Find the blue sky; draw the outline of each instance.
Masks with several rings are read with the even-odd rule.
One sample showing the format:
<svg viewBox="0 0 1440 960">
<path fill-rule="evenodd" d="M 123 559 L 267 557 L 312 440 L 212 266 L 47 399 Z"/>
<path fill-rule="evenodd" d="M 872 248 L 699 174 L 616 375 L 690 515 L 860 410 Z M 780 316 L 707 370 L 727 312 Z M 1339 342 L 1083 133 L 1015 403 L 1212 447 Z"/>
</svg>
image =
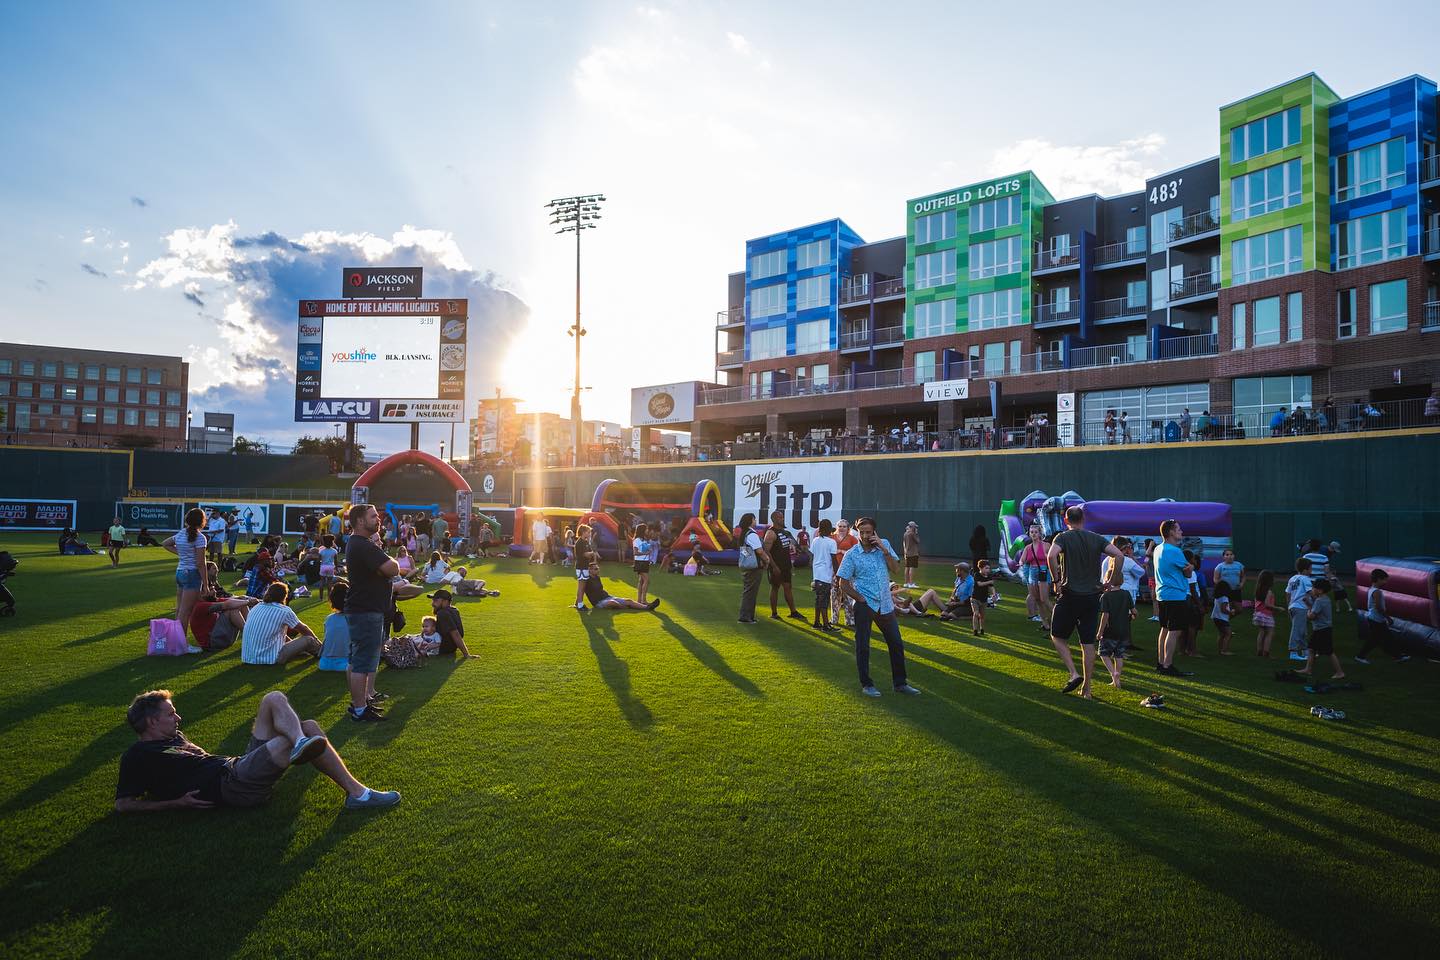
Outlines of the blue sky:
<svg viewBox="0 0 1440 960">
<path fill-rule="evenodd" d="M 901 232 L 904 199 L 1031 166 L 1059 197 L 1134 188 L 1145 175 L 1216 154 L 1217 106 L 1313 69 L 1344 97 L 1411 73 L 1440 74 L 1434 46 L 1440 15 L 1433 4 L 1209 4 L 1181 14 L 1152 4 L 570 3 L 251 3 L 10 4 L 0 54 L 7 118 L 0 126 L 0 338 L 179 354 L 191 360 L 195 409 L 233 409 L 241 431 L 283 441 L 304 430 L 289 422 L 290 300 L 336 293 L 339 262 L 355 256 L 421 261 L 444 289 L 469 292 L 484 309 L 491 351 L 471 377 L 476 394 L 502 385 L 533 408 L 566 412 L 574 252 L 548 229 L 542 205 L 552 197 L 595 190 L 610 197 L 601 227 L 585 237 L 586 415 L 625 422 L 630 386 L 711 375 L 714 313 L 725 306 L 725 273 L 742 267 L 744 239 L 838 215 L 872 241 Z M 404 442 L 376 430 L 377 449 Z"/>
</svg>

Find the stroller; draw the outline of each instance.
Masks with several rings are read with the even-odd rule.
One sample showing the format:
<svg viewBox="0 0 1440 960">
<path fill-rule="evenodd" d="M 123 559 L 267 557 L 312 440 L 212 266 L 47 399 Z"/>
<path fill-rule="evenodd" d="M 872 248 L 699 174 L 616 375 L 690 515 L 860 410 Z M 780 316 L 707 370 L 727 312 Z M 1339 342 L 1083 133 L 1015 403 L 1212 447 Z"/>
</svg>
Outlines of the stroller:
<svg viewBox="0 0 1440 960">
<path fill-rule="evenodd" d="M 9 616 L 14 616 L 16 611 L 16 604 L 14 596 L 5 585 L 5 580 L 13 574 L 18 566 L 18 561 L 7 551 L 0 551 L 0 617 Z"/>
</svg>

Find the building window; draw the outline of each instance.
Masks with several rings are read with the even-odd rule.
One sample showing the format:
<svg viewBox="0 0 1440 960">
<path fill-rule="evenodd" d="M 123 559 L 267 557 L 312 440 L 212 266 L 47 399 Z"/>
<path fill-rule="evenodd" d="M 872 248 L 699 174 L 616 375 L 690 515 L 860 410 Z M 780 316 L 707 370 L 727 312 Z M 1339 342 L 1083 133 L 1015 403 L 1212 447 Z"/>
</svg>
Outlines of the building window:
<svg viewBox="0 0 1440 960">
<path fill-rule="evenodd" d="M 985 344 L 983 348 L 983 376 L 997 376 L 1005 374 L 1005 342 L 995 342 Z"/>
<path fill-rule="evenodd" d="M 104 408 L 102 415 L 103 423 L 109 425 L 116 425 L 118 421 L 118 411 L 114 408 Z"/>
<path fill-rule="evenodd" d="M 1345 269 L 1405 257 L 1407 244 L 1405 208 L 1396 209 L 1340 223 L 1336 228 L 1337 243 L 1336 252 L 1336 269 Z"/>
<path fill-rule="evenodd" d="M 955 253 L 951 249 L 930 254 L 915 257 L 916 289 L 922 289 L 953 284 L 955 280 Z"/>
<path fill-rule="evenodd" d="M 1303 296 L 1301 292 L 1292 292 L 1287 295 L 1287 327 L 1286 340 L 1290 342 L 1298 341 L 1303 338 Z"/>
<path fill-rule="evenodd" d="M 115 387 L 106 387 L 104 393 L 104 400 L 108 403 L 119 403 L 119 388 Z"/>
<path fill-rule="evenodd" d="M 161 391 L 157 390 L 146 390 L 145 395 L 145 401 L 146 405 L 159 406 L 160 404 Z"/>
<path fill-rule="evenodd" d="M 157 369 L 146 369 L 146 383 L 150 385 L 159 385 L 163 383 L 163 370 Z"/>
<path fill-rule="evenodd" d="M 130 383 L 139 384 L 141 381 L 142 370 L 138 368 L 125 368 L 125 382 Z"/>
<path fill-rule="evenodd" d="M 1052 312 L 1057 315 L 1065 314 L 1070 311 L 1071 301 L 1071 288 L 1067 286 L 1054 288 L 1051 293 Z"/>
<path fill-rule="evenodd" d="M 39 396 L 43 399 L 54 399 L 56 396 L 56 385 L 52 383 L 41 383 L 39 386 Z"/>
<path fill-rule="evenodd" d="M 1301 160 L 1295 159 L 1232 179 L 1232 220 L 1240 220 L 1300 204 L 1302 198 L 1302 179 Z"/>
<path fill-rule="evenodd" d="M 167 411 L 164 416 L 165 428 L 178 428 L 180 424 L 180 417 L 179 412 Z"/>
<path fill-rule="evenodd" d="M 1146 241 L 1147 233 L 1145 225 L 1127 227 L 1126 236 L 1126 253 L 1131 256 L 1142 255 L 1146 252 Z"/>
<path fill-rule="evenodd" d="M 61 404 L 59 407 L 59 414 L 63 417 L 74 417 L 75 413 L 75 409 L 74 405 L 66 404 Z"/>
<path fill-rule="evenodd" d="M 17 405 L 15 412 L 16 429 L 23 432 L 30 430 L 30 422 L 31 412 L 28 405 Z"/>
<path fill-rule="evenodd" d="M 1301 135 L 1301 110 L 1296 106 L 1234 128 L 1231 132 L 1231 163 L 1238 163 L 1284 147 L 1299 144 Z"/>
<path fill-rule="evenodd" d="M 1128 281 L 1126 287 L 1126 308 L 1143 308 L 1146 304 L 1148 284 L 1144 279 Z"/>
<path fill-rule="evenodd" d="M 1237 303 L 1232 306 L 1232 350 L 1242 350 L 1246 345 L 1246 303 Z"/>
<path fill-rule="evenodd" d="M 914 310 L 915 325 L 914 338 L 920 338 L 936 336 L 954 332 L 956 315 L 956 300 L 952 298 L 925 303 L 916 303 Z"/>
<path fill-rule="evenodd" d="M 0 381 L 0 396 L 9 396 L 11 392 L 11 384 L 9 380 Z"/>
<path fill-rule="evenodd" d="M 34 384 L 29 381 L 18 381 L 16 387 L 16 395 L 19 397 L 29 398 L 34 396 Z"/>
<path fill-rule="evenodd" d="M 74 380 L 79 379 L 79 364 L 67 363 L 63 367 L 63 374 L 65 379 Z"/>
<path fill-rule="evenodd" d="M 795 328 L 795 354 L 800 355 L 822 352 L 831 349 L 830 336 L 830 320 L 824 319 L 797 324 Z"/>
<path fill-rule="evenodd" d="M 1127 413 L 1133 436 L 1147 438 L 1151 443 L 1163 440 L 1166 422 L 1178 422 L 1183 410 L 1188 408 L 1193 417 L 1210 407 L 1209 383 L 1192 383 L 1143 388 L 1132 387 L 1081 394 L 1079 398 L 1079 435 L 1085 443 L 1099 443 L 1104 436 L 1104 417 L 1107 410 Z"/>
<path fill-rule="evenodd" d="M 151 410 L 144 411 L 144 423 L 146 427 L 158 427 L 160 422 L 159 411 Z"/>
<path fill-rule="evenodd" d="M 1337 297 L 1337 336 L 1342 339 L 1354 337 L 1357 332 L 1356 318 L 1357 314 L 1357 291 L 1352 288 L 1339 291 Z"/>
<path fill-rule="evenodd" d="M 1405 142 L 1403 138 L 1396 138 L 1339 156 L 1335 159 L 1333 188 L 1336 202 L 1342 202 L 1401 186 L 1406 183 Z"/>
<path fill-rule="evenodd" d="M 1011 373 L 1019 373 L 1021 368 L 1021 356 L 1022 342 L 1019 340 L 1011 340 L 1009 343 L 1009 361 Z"/>
<path fill-rule="evenodd" d="M 180 391 L 166 391 L 166 406 L 176 407 L 180 406 Z"/>
<path fill-rule="evenodd" d="M 1021 270 L 1021 238 L 1016 236 L 970 245 L 969 250 L 969 278 L 973 280 L 1016 273 Z"/>
<path fill-rule="evenodd" d="M 9 359 L 0 359 L 0 374 L 8 375 L 13 373 L 13 361 Z"/>
<path fill-rule="evenodd" d="M 58 375 L 58 364 L 55 362 L 42 362 L 42 376 L 48 378 L 56 378 Z"/>
<path fill-rule="evenodd" d="M 1172 227 L 1180 222 L 1183 218 L 1183 207 L 1176 207 L 1151 215 L 1150 232 L 1151 253 L 1157 253 L 1163 251 L 1171 236 Z"/>
<path fill-rule="evenodd" d="M 786 302 L 788 289 L 788 284 L 780 283 L 752 289 L 750 296 L 751 300 L 751 318 L 761 318 L 784 314 L 787 308 Z"/>
<path fill-rule="evenodd" d="M 1127 362 L 1142 362 L 1148 358 L 1148 334 L 1142 334 L 1127 335 L 1126 344 Z"/>
<path fill-rule="evenodd" d="M 1400 331 L 1407 328 L 1407 309 L 1406 305 L 1407 281 L 1402 279 L 1370 286 L 1370 334 L 1379 334 Z"/>
<path fill-rule="evenodd" d="M 1302 266 L 1303 246 L 1303 227 L 1297 226 L 1236 240 L 1232 244 L 1232 283 L 1239 284 L 1299 272 Z"/>
<path fill-rule="evenodd" d="M 969 210 L 968 232 L 973 233 L 1000 228 L 1019 224 L 1021 215 L 1021 201 L 1019 196 L 1010 196 L 972 205 Z"/>
<path fill-rule="evenodd" d="M 757 280 L 779 275 L 784 273 L 786 269 L 786 250 L 782 249 L 750 257 L 750 280 Z"/>
<path fill-rule="evenodd" d="M 20 373 L 24 376 L 34 376 L 36 368 L 34 361 L 20 361 Z"/>
<path fill-rule="evenodd" d="M 125 426 L 138 426 L 140 411 L 133 409 L 126 409 L 123 413 L 123 421 Z"/>
<path fill-rule="evenodd" d="M 81 409 L 81 423 L 92 424 L 97 423 L 97 408 L 88 406 Z"/>
<path fill-rule="evenodd" d="M 1269 419 L 1272 414 L 1283 407 L 1289 413 L 1295 406 L 1308 407 L 1312 406 L 1312 381 L 1309 375 L 1254 378 L 1236 378 L 1232 385 L 1233 409 L 1247 429 L 1247 435 L 1254 436 L 1254 431 L 1268 428 Z"/>
<path fill-rule="evenodd" d="M 1021 304 L 1022 292 L 1018 289 L 1014 289 L 974 295 L 968 299 L 968 323 L 971 330 L 991 329 L 1016 325 L 1022 323 Z"/>
<path fill-rule="evenodd" d="M 140 401 L 140 393 L 139 389 L 133 388 L 125 388 L 125 403 L 130 404 L 138 404 Z"/>
<path fill-rule="evenodd" d="M 917 352 L 914 356 L 915 382 L 919 384 L 927 383 L 936 379 L 936 355 L 934 351 Z"/>
<path fill-rule="evenodd" d="M 828 306 L 831 302 L 830 291 L 830 274 L 822 275 L 798 280 L 796 284 L 796 311 Z"/>
<path fill-rule="evenodd" d="M 812 383 L 815 389 L 823 389 L 828 387 L 829 381 L 829 364 L 816 364 L 811 367 L 812 379 Z M 177 418 L 179 414 L 174 414 Z"/>
<path fill-rule="evenodd" d="M 108 382 L 119 383 L 121 379 L 121 372 L 119 367 L 105 367 L 105 380 Z"/>
<path fill-rule="evenodd" d="M 61 399 L 70 400 L 77 400 L 79 389 L 76 385 L 70 384 L 62 384 L 61 389 Z"/>
<path fill-rule="evenodd" d="M 1254 313 L 1253 323 L 1252 344 L 1258 346 L 1274 345 L 1280 343 L 1280 297 L 1269 297 L 1254 301 L 1253 307 Z"/>
<path fill-rule="evenodd" d="M 1151 310 L 1163 309 L 1168 304 L 1168 292 L 1170 286 L 1167 269 L 1152 271 L 1152 278 L 1149 286 L 1151 298 Z"/>
<path fill-rule="evenodd" d="M 956 234 L 956 216 L 954 211 L 946 211 L 918 218 L 915 221 L 915 244 L 920 244 L 936 242 L 954 238 Z"/>
<path fill-rule="evenodd" d="M 1062 259 L 1069 257 L 1072 245 L 1070 235 L 1066 234 L 1062 234 L 1051 238 L 1051 258 L 1052 262 L 1057 262 Z"/>
<path fill-rule="evenodd" d="M 760 360 L 786 356 L 787 344 L 786 330 L 784 326 L 754 331 L 750 335 L 750 360 Z"/>
<path fill-rule="evenodd" d="M 88 364 L 84 366 L 84 378 L 88 380 L 98 380 L 100 376 L 100 369 L 98 365 Z"/>
</svg>

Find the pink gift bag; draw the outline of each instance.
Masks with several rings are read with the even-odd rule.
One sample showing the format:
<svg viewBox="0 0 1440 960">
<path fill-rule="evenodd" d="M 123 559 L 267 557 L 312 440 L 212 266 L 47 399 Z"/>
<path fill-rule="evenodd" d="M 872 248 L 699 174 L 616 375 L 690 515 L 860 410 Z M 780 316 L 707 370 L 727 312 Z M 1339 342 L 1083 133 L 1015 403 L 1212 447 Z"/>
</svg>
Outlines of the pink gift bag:
<svg viewBox="0 0 1440 960">
<path fill-rule="evenodd" d="M 147 655 L 164 656 L 178 656 L 186 654 L 188 645 L 185 635 L 178 620 L 168 619 L 151 619 Z"/>
</svg>

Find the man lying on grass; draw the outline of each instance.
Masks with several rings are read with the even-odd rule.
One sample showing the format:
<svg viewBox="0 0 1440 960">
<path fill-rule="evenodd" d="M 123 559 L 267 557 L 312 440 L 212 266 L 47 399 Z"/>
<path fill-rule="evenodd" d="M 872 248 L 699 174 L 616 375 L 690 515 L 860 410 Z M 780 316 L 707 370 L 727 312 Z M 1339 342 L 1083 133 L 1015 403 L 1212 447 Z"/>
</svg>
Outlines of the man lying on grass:
<svg viewBox="0 0 1440 960">
<path fill-rule="evenodd" d="M 140 738 L 122 755 L 114 809 L 122 813 L 186 808 L 207 809 L 217 806 L 244 807 L 259 806 L 270 799 L 274 786 L 291 765 L 310 763 L 345 791 L 347 809 L 380 808 L 398 804 L 401 795 L 395 791 L 373 791 L 353 777 L 314 719 L 301 721 L 283 693 L 275 690 L 263 696 L 245 755 L 237 757 L 213 755 L 187 740 L 179 728 L 181 718 L 173 705 L 169 690 L 153 690 L 135 696 L 125 717 Z"/>
<path fill-rule="evenodd" d="M 604 588 L 599 569 L 599 563 L 592 560 L 588 576 L 584 581 L 583 593 L 593 609 L 653 611 L 660 605 L 660 599 L 654 598 L 647 603 L 612 596 Z M 584 609 L 581 604 L 577 609 Z"/>
</svg>

